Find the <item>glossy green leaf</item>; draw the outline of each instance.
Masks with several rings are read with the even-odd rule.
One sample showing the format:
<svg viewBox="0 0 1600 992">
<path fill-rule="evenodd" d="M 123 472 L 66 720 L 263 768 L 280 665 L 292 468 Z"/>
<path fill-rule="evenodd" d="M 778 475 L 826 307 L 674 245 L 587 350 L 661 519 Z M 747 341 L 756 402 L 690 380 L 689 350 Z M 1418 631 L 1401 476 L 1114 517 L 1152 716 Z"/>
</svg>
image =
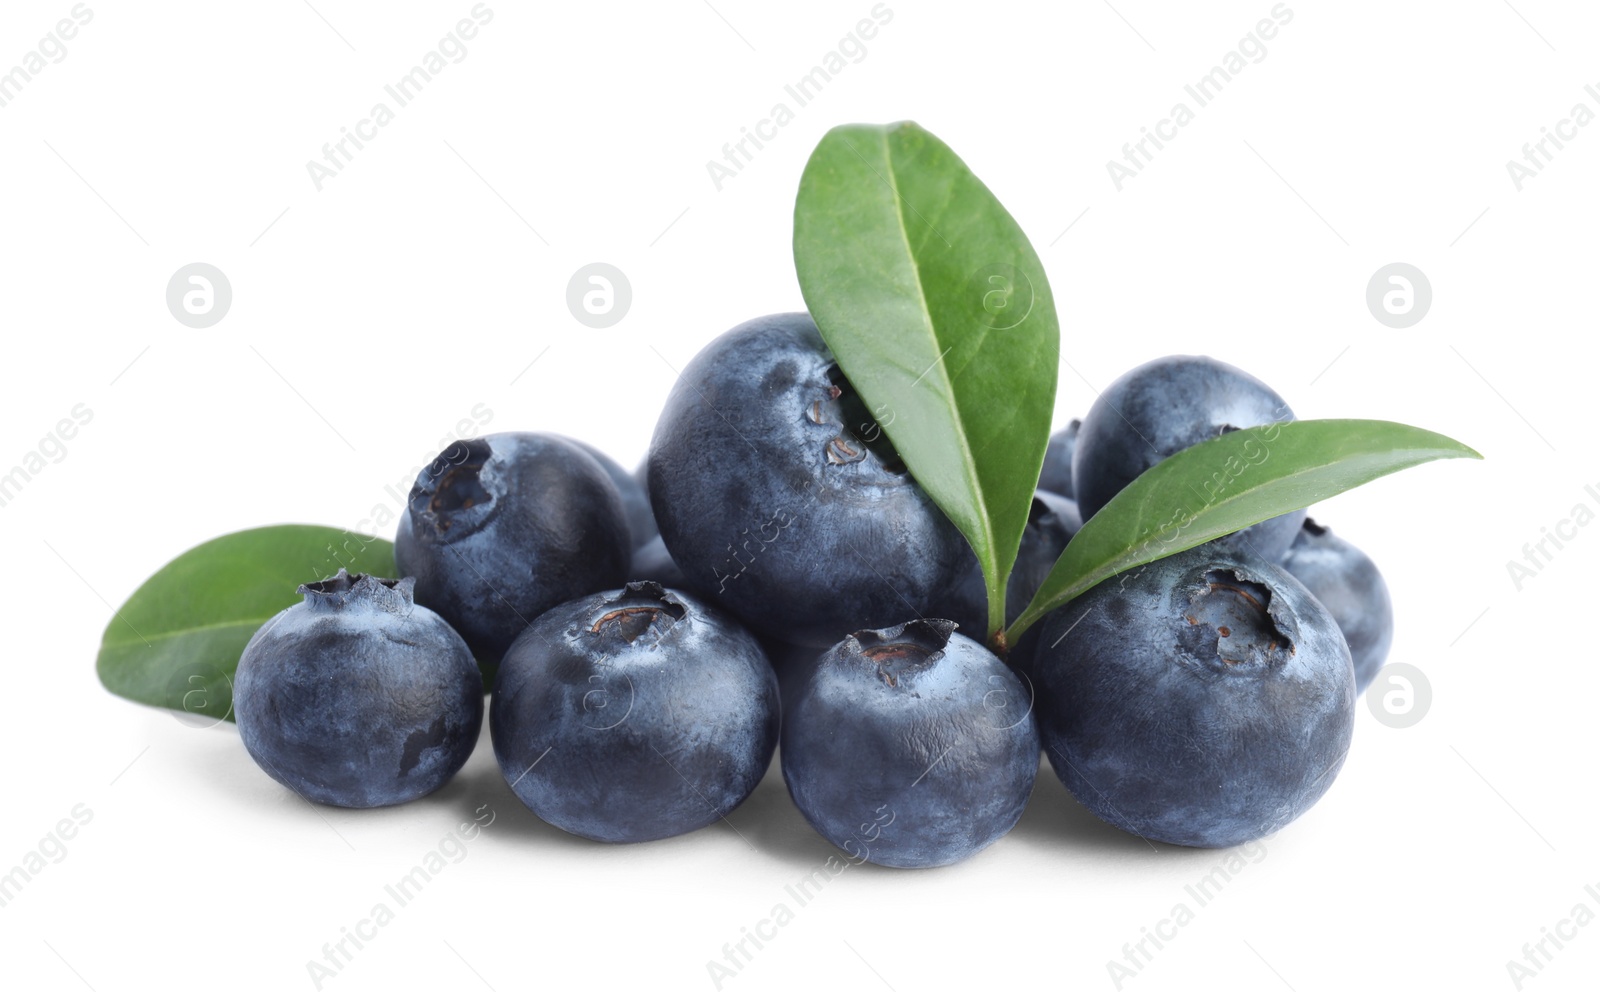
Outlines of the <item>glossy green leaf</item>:
<svg viewBox="0 0 1600 992">
<path fill-rule="evenodd" d="M 1097 512 L 1071 541 L 1031 603 L 1008 631 L 1011 643 L 1036 620 L 1115 574 L 1168 556 L 1267 519 L 1305 507 L 1388 474 L 1441 458 L 1482 458 L 1477 452 L 1444 435 L 1396 423 L 1366 420 L 1315 420 L 1263 425 L 1226 434 L 1167 457 L 1138 477 Z"/>
<path fill-rule="evenodd" d="M 242 650 L 255 631 L 276 613 L 302 600 L 296 588 L 334 575 L 339 568 L 387 577 L 396 576 L 391 542 L 321 526 L 282 525 L 249 530 L 215 538 L 184 553 L 150 577 L 114 615 L 104 634 L 97 664 L 98 675 L 108 690 L 127 699 L 181 711 L 189 721 L 209 723 L 231 718 L 232 680 Z"/>
<path fill-rule="evenodd" d="M 806 305 L 844 373 L 886 433 L 912 475 L 970 541 L 988 585 L 991 632 L 1003 626 L 1004 590 L 1025 526 L 1048 439 L 1057 378 L 1059 335 L 1053 299 L 1043 267 L 1020 226 L 947 145 L 912 122 L 885 125 L 847 125 L 831 129 L 812 154 L 801 179 L 795 214 L 794 253 Z"/>
</svg>

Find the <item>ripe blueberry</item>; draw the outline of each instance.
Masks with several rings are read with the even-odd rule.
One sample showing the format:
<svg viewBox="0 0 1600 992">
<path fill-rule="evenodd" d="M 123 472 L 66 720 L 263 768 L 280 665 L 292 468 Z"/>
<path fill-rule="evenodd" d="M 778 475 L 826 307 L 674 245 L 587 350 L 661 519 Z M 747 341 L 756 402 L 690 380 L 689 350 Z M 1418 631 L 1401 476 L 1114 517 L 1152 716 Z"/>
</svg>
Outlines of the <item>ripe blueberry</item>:
<svg viewBox="0 0 1600 992">
<path fill-rule="evenodd" d="M 926 615 L 959 578 L 971 557 L 966 540 L 900 465 L 881 428 L 841 374 L 807 313 L 788 313 L 759 318 L 736 327 L 711 343 L 687 365 L 670 395 L 655 432 L 649 455 L 649 492 L 665 545 L 694 587 L 762 633 L 792 642 L 826 646 L 857 629 L 886 626 L 907 615 Z"/>
<path fill-rule="evenodd" d="M 629 561 L 629 532 L 618 490 L 594 459 L 565 438 L 542 433 L 500 433 L 452 444 L 419 475 L 397 529 L 395 559 L 401 574 L 416 577 L 416 600 L 439 613 L 458 630 L 488 672 L 524 627 L 551 606 L 623 582 Z"/>
<path fill-rule="evenodd" d="M 1326 791 L 1343 762 L 1353 730 L 1355 690 L 1348 649 L 1331 616 L 1296 579 L 1274 564 L 1208 544 L 1110 579 L 1050 615 L 1044 623 L 1034 668 L 1042 741 L 1057 774 L 1079 801 L 1106 822 L 1149 839 L 1196 847 L 1228 847 L 1267 835 L 1301 814 Z"/>
<path fill-rule="evenodd" d="M 968 858 L 1009 832 L 1023 813 L 1039 764 L 1039 746 L 1029 690 L 999 659 L 944 620 L 919 620 L 886 629 L 858 631 L 827 651 L 786 699 L 781 754 L 783 773 L 794 802 L 816 830 L 855 859 L 893 867 L 933 867 Z"/>
<path fill-rule="evenodd" d="M 1074 454 L 1072 480 L 1080 509 L 1086 521 L 1132 480 L 1164 458 L 1229 431 L 1294 420 L 1293 413 L 1280 396 L 1264 383 L 1238 368 L 1208 357 L 1170 356 L 1143 364 L 1119 377 L 1097 399 L 1084 418 Z M 1267 520 L 1216 541 L 1219 546 L 1253 553 L 1275 562 L 1286 552 L 1306 514 L 1301 510 Z"/>
<path fill-rule="evenodd" d="M 272 617 L 251 639 L 239 660 L 233 697 L 240 736 L 250 754 L 269 775 L 309 800 L 339 806 L 362 808 L 399 804 L 436 791 L 464 765 L 476 742 L 483 717 L 483 685 L 467 645 L 437 614 L 412 602 L 412 580 L 379 579 L 340 571 L 334 579 L 299 587 L 304 600 Z"/>
<path fill-rule="evenodd" d="M 1392 644 L 1394 617 L 1388 588 L 1378 568 L 1365 553 L 1308 517 L 1285 558 L 1282 566 L 1303 583 L 1328 611 L 1344 635 L 1352 657 L 1357 693 L 1364 691 L 1382 667 Z"/>
<path fill-rule="evenodd" d="M 636 842 L 675 836 L 711 824 L 739 805 L 755 788 L 771 761 L 780 725 L 777 681 L 756 639 L 730 618 L 685 594 L 648 582 L 632 582 L 621 591 L 591 595 L 551 609 L 529 626 L 503 657 L 490 708 L 491 732 L 500 769 L 516 794 L 538 817 L 568 832 L 599 841 Z"/>
</svg>

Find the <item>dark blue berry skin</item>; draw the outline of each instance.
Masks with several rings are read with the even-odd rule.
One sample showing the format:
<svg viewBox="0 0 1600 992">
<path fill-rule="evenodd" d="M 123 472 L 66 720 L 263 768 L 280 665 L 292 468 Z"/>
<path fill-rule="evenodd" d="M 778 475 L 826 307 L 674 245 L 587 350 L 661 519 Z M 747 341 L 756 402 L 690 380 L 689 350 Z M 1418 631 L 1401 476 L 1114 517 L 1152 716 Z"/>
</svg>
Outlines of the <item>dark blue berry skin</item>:
<svg viewBox="0 0 1600 992">
<path fill-rule="evenodd" d="M 648 457 L 641 460 L 632 473 L 633 478 L 644 494 L 647 501 L 649 501 L 648 474 Z M 653 525 L 653 508 L 652 510 L 652 527 Z"/>
<path fill-rule="evenodd" d="M 685 575 L 672 558 L 660 536 L 656 535 L 652 540 L 634 551 L 629 572 L 629 581 L 653 581 L 667 588 L 686 589 L 690 588 Z"/>
<path fill-rule="evenodd" d="M 452 444 L 420 474 L 398 526 L 394 552 L 400 573 L 416 578 L 416 601 L 438 612 L 458 630 L 489 673 L 521 630 L 551 606 L 624 582 L 630 559 L 629 532 L 621 499 L 601 465 L 572 442 L 553 434 L 501 433 Z"/>
<path fill-rule="evenodd" d="M 621 498 L 631 537 L 631 548 L 635 550 L 649 543 L 658 534 L 647 492 L 644 486 L 634 473 L 623 468 L 619 463 L 590 444 L 577 439 L 566 438 L 581 448 L 598 462 L 616 487 Z"/>
<path fill-rule="evenodd" d="M 1132 480 L 1164 458 L 1232 430 L 1292 421 L 1295 417 L 1286 402 L 1266 384 L 1238 368 L 1205 356 L 1169 356 L 1143 364 L 1119 377 L 1097 399 L 1084 418 L 1078 435 L 1072 474 L 1074 493 L 1086 521 Z M 1217 540 L 1215 544 L 1277 562 L 1287 550 L 1306 515 L 1304 509 L 1267 520 Z"/>
<path fill-rule="evenodd" d="M 756 639 L 731 619 L 686 594 L 638 581 L 617 592 L 594 594 L 547 611 L 517 639 L 502 661 L 490 709 L 491 732 L 500 769 L 518 797 L 543 820 L 573 834 L 604 842 L 640 842 L 675 836 L 715 823 L 750 795 L 769 766 L 778 737 L 780 716 L 777 680 Z"/>
<path fill-rule="evenodd" d="M 1394 616 L 1388 587 L 1375 564 L 1365 553 L 1308 518 L 1284 559 L 1282 566 L 1304 584 L 1329 612 L 1346 638 L 1353 662 L 1357 692 L 1365 691 L 1385 662 L 1392 644 Z"/>
<path fill-rule="evenodd" d="M 1082 421 L 1074 418 L 1066 428 L 1051 435 L 1037 488 L 1047 490 L 1070 499 L 1075 498 L 1072 471 L 1072 462 Z"/>
<path fill-rule="evenodd" d="M 1028 687 L 997 658 L 943 620 L 920 620 L 881 630 L 857 632 L 826 652 L 786 699 L 781 755 L 784 776 L 795 805 L 818 832 L 855 859 L 892 867 L 918 868 L 946 865 L 968 858 L 1006 834 L 1018 821 L 1028 800 L 1039 764 L 1039 745 Z"/>
<path fill-rule="evenodd" d="M 826 649 L 819 649 L 813 646 L 792 644 L 767 638 L 762 638 L 763 647 L 779 681 L 780 695 L 786 711 L 796 689 L 808 680 Z"/>
<path fill-rule="evenodd" d="M 1353 731 L 1355 688 L 1347 647 L 1333 619 L 1300 583 L 1277 565 L 1208 544 L 1112 578 L 1047 616 L 1034 669 L 1042 741 L 1056 773 L 1078 800 L 1106 822 L 1148 839 L 1192 847 L 1227 847 L 1265 836 L 1302 814 L 1327 790 L 1342 765 Z"/>
<path fill-rule="evenodd" d="M 1072 499 L 1041 489 L 1036 491 L 1015 564 L 1007 586 L 1007 623 L 1014 621 L 1031 600 L 1072 538 L 1083 525 L 1076 504 Z M 976 556 L 969 553 L 969 566 L 957 589 L 933 612 L 937 616 L 956 621 L 961 631 L 975 640 L 987 643 L 987 603 L 985 583 Z M 1031 628 L 1009 654 L 1008 660 L 1015 668 L 1025 664 L 1035 641 Z"/>
<path fill-rule="evenodd" d="M 842 377 L 808 314 L 790 313 L 756 318 L 718 337 L 687 365 L 670 395 L 655 432 L 649 455 L 649 490 L 664 543 L 693 586 L 761 633 L 790 642 L 829 646 L 854 630 L 888 626 L 909 616 L 927 615 L 961 576 L 971 556 L 965 539 L 883 446 L 887 439 Z"/>
<path fill-rule="evenodd" d="M 412 581 L 380 579 L 340 571 L 334 579 L 298 588 L 306 600 L 275 615 L 251 638 L 239 662 L 232 696 L 240 735 L 251 756 L 271 776 L 308 800 L 342 807 L 363 808 L 393 805 L 425 796 L 445 784 L 466 762 L 476 743 L 484 712 L 481 675 L 466 644 L 437 614 L 412 602 Z"/>
</svg>

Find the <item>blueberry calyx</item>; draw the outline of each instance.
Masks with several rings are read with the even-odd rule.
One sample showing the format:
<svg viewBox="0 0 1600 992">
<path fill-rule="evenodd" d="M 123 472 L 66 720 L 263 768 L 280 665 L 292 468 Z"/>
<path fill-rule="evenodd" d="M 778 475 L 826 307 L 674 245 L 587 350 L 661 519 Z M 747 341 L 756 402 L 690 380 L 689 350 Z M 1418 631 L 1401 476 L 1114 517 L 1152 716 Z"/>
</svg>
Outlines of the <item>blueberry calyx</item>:
<svg viewBox="0 0 1600 992">
<path fill-rule="evenodd" d="M 655 632 L 654 643 L 658 644 L 677 622 L 686 616 L 687 609 L 678 597 L 655 581 L 645 580 L 628 582 L 621 593 L 605 601 L 587 632 L 599 636 L 618 636 L 631 645 L 646 633 Z"/>
<path fill-rule="evenodd" d="M 1188 657 L 1201 661 L 1215 672 L 1232 675 L 1261 674 L 1281 669 L 1295 652 L 1296 632 L 1293 619 L 1277 601 L 1268 586 L 1242 568 L 1207 569 L 1190 588 L 1184 617 L 1193 635 L 1185 638 Z M 1213 641 L 1214 651 L 1207 652 L 1205 641 Z"/>
<path fill-rule="evenodd" d="M 872 454 L 887 472 L 898 475 L 906 474 L 907 469 L 884 429 L 837 364 L 831 364 L 826 372 L 830 385 L 827 404 L 820 401 L 813 402 L 807 412 L 808 417 L 814 424 L 825 425 L 831 420 L 842 429 L 839 434 L 826 443 L 824 453 L 829 465 L 846 465 L 861 461 Z"/>
<path fill-rule="evenodd" d="M 494 463 L 491 447 L 483 438 L 455 441 L 437 456 L 419 477 L 410 494 L 410 508 L 414 526 L 424 529 L 435 541 L 448 542 L 479 530 L 493 515 L 504 485 Z"/>
<path fill-rule="evenodd" d="M 888 628 L 858 631 L 846 638 L 839 648 L 846 658 L 859 658 L 875 666 L 878 677 L 890 687 L 897 687 L 904 676 L 926 666 L 942 657 L 957 626 L 954 621 L 923 618 Z"/>
<path fill-rule="evenodd" d="M 362 573 L 352 574 L 341 568 L 333 578 L 298 586 L 297 593 L 303 596 L 308 608 L 319 611 L 335 611 L 353 607 L 378 609 L 400 616 L 408 615 L 414 607 L 414 579 L 410 577 L 399 579 L 384 578 Z"/>
</svg>

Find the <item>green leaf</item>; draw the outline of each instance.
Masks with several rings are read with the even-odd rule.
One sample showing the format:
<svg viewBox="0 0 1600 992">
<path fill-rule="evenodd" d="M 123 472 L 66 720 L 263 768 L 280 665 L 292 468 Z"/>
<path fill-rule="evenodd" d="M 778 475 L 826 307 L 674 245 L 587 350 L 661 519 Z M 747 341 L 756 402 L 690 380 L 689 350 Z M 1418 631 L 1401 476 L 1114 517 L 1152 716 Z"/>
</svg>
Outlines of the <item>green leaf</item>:
<svg viewBox="0 0 1600 992">
<path fill-rule="evenodd" d="M 214 723 L 231 718 L 232 680 L 242 649 L 258 628 L 279 611 L 301 601 L 297 586 L 332 576 L 339 568 L 387 577 L 396 576 L 391 543 L 321 526 L 285 525 L 248 530 L 220 537 L 185 552 L 149 578 L 115 614 L 105 632 L 97 662 L 98 675 L 108 691 L 131 700 L 181 711 L 189 722 Z"/>
<path fill-rule="evenodd" d="M 1275 516 L 1297 510 L 1380 477 L 1433 460 L 1449 458 L 1482 458 L 1477 452 L 1446 436 L 1397 423 L 1367 420 L 1315 420 L 1270 424 L 1229 433 L 1173 454 L 1143 473 L 1102 507 L 1073 538 L 1032 601 L 1008 631 L 1011 642 L 1040 617 L 1122 571 L 1160 559 Z"/>
<path fill-rule="evenodd" d="M 848 125 L 834 128 L 821 140 L 803 172 L 796 204 L 794 246 L 798 276 L 807 306 L 844 373 L 886 432 L 910 472 L 971 543 L 987 581 L 991 633 L 1003 627 L 1005 583 L 1016 557 L 1047 446 L 1057 378 L 1059 334 L 1053 300 L 1044 269 L 1020 227 L 987 188 L 944 143 L 912 122 L 885 125 Z"/>
</svg>

